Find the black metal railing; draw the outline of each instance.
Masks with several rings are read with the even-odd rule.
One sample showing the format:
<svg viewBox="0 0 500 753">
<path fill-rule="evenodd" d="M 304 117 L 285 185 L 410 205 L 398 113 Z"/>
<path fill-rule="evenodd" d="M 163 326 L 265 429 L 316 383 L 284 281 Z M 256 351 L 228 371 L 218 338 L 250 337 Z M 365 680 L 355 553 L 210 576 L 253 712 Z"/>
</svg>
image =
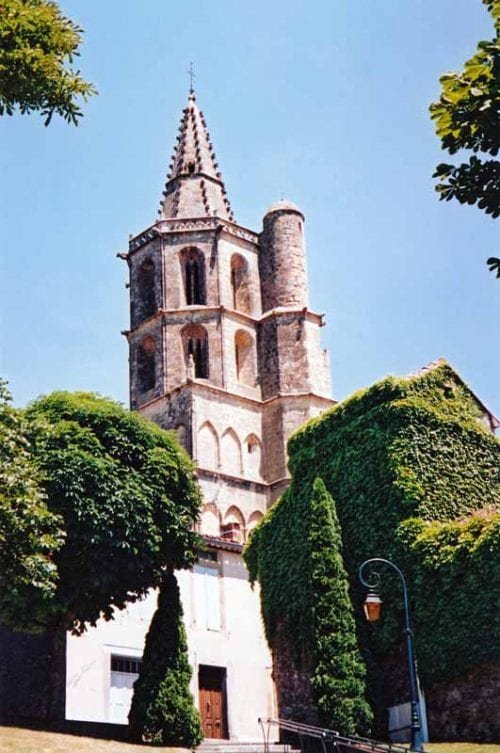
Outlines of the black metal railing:
<svg viewBox="0 0 500 753">
<path fill-rule="evenodd" d="M 278 727 L 280 731 L 280 739 L 303 753 L 353 753 L 358 750 L 367 753 L 409 753 L 409 749 L 404 746 L 381 742 L 358 736 L 342 736 L 336 731 L 283 719 L 258 719 L 263 732 L 265 753 L 270 753 L 269 735 L 272 727 Z"/>
</svg>

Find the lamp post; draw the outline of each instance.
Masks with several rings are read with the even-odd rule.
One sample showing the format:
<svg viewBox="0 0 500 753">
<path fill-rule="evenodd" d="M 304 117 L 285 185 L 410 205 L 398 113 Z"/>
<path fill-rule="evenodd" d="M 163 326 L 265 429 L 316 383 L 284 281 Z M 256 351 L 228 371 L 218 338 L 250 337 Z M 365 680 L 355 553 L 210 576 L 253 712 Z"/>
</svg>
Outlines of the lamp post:
<svg viewBox="0 0 500 753">
<path fill-rule="evenodd" d="M 422 717 L 417 685 L 417 678 L 410 621 L 406 580 L 400 569 L 391 561 L 381 558 L 371 558 L 362 563 L 358 570 L 358 577 L 362 584 L 369 590 L 363 606 L 366 618 L 371 622 L 378 620 L 382 602 L 377 591 L 381 577 L 378 572 L 371 572 L 372 583 L 364 579 L 363 572 L 366 567 L 375 563 L 380 563 L 388 566 L 397 572 L 402 582 L 405 620 L 404 631 L 406 642 L 408 671 L 411 699 L 411 751 L 424 751 L 422 738 L 421 721 Z"/>
</svg>

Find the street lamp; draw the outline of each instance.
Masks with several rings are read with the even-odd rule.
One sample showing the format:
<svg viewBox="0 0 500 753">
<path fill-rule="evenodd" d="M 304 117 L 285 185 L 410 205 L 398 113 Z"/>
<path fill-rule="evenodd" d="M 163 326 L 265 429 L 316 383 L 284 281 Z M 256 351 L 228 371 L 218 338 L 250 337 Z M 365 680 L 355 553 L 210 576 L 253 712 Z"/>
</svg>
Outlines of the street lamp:
<svg viewBox="0 0 500 753">
<path fill-rule="evenodd" d="M 389 566 L 398 573 L 402 583 L 405 620 L 404 633 L 406 640 L 408 670 L 411 700 L 411 750 L 420 752 L 424 750 L 422 737 L 421 722 L 422 717 L 417 686 L 417 678 L 414 655 L 412 634 L 410 622 L 407 589 L 405 577 L 399 568 L 391 561 L 381 558 L 371 558 L 362 563 L 358 570 L 358 576 L 361 583 L 369 590 L 363 606 L 367 621 L 374 622 L 379 618 L 382 601 L 379 596 L 377 590 L 380 580 L 379 572 L 371 572 L 372 583 L 363 578 L 363 572 L 366 567 L 374 563 L 379 563 Z"/>
</svg>

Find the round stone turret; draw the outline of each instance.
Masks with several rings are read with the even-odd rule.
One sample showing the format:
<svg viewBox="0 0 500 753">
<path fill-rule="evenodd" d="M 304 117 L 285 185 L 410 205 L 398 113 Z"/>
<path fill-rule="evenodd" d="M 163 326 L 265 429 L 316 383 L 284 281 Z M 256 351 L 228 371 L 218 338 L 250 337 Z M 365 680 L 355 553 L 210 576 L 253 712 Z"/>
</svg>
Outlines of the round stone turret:
<svg viewBox="0 0 500 753">
<path fill-rule="evenodd" d="M 282 200 L 272 205 L 266 212 L 263 222 L 263 231 L 260 237 L 259 265 L 261 282 L 263 312 L 279 307 L 303 308 L 308 306 L 308 287 L 303 233 L 304 215 L 298 207 L 291 202 Z"/>
</svg>

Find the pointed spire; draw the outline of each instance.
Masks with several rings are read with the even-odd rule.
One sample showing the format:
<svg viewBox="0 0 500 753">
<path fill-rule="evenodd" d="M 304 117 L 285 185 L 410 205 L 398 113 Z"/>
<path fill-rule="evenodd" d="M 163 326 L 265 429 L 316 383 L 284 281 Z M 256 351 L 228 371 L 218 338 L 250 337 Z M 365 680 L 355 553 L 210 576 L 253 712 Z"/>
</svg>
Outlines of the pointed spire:
<svg viewBox="0 0 500 753">
<path fill-rule="evenodd" d="M 159 219 L 182 218 L 196 218 L 215 215 L 227 220 L 233 220 L 233 216 L 224 185 L 215 157 L 203 115 L 197 106 L 194 91 L 191 85 L 187 106 L 183 110 L 178 136 L 164 190 L 159 212 Z"/>
</svg>

